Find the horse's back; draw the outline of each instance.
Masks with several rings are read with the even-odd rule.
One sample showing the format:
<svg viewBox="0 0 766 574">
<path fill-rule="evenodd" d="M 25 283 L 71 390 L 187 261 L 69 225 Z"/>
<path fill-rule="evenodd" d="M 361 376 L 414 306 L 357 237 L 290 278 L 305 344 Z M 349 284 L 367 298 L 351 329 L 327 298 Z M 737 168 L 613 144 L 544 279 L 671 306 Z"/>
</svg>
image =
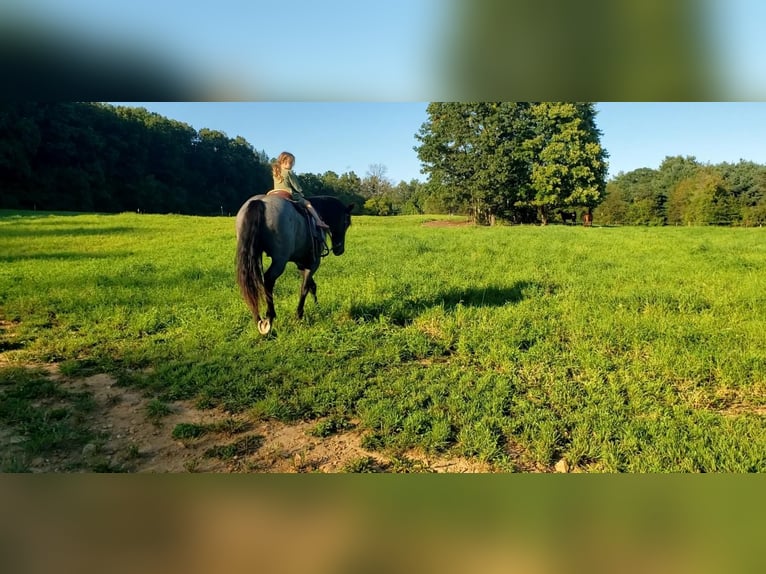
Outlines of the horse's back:
<svg viewBox="0 0 766 574">
<path fill-rule="evenodd" d="M 237 237 L 240 236 L 242 227 L 245 223 L 246 214 L 250 204 L 254 201 L 261 201 L 264 206 L 264 226 L 268 232 L 264 235 L 266 251 L 269 256 L 273 257 L 277 251 L 289 259 L 299 249 L 295 247 L 305 240 L 302 235 L 305 228 L 303 220 L 294 207 L 289 201 L 274 195 L 255 195 L 248 199 L 241 207 L 237 215 L 235 224 Z"/>
</svg>

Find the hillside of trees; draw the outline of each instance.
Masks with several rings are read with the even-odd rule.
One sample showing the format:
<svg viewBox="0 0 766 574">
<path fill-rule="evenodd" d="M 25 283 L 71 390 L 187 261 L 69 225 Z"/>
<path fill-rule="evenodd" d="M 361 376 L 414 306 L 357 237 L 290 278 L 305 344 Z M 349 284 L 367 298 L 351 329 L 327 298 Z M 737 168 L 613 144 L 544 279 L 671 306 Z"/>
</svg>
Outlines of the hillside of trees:
<svg viewBox="0 0 766 574">
<path fill-rule="evenodd" d="M 269 190 L 273 186 L 268 156 L 241 137 L 231 138 L 222 132 L 209 129 L 196 130 L 188 125 L 139 108 L 89 103 L 24 103 L 0 105 L 0 208 L 57 211 L 174 213 L 202 215 L 234 214 L 249 196 Z M 301 174 L 308 195 L 331 194 L 362 206 L 366 199 L 361 194 L 365 181 L 351 172 L 340 176 L 329 171 L 323 175 Z"/>
<path fill-rule="evenodd" d="M 547 223 L 560 221 L 563 213 L 592 211 L 596 224 L 649 225 L 761 225 L 766 223 L 766 166 L 743 160 L 736 164 L 701 165 L 694 157 L 667 157 L 658 169 L 641 168 L 605 181 L 607 152 L 601 146 L 593 104 L 502 102 L 466 103 L 429 103 L 428 118 L 415 136 L 421 145 L 415 147 L 429 181 L 392 182 L 386 175 L 386 166 L 372 163 L 364 177 L 352 172 L 299 173 L 306 196 L 331 195 L 356 205 L 355 212 L 376 215 L 431 213 L 465 214 L 477 222 Z M 0 208 L 57 211 L 175 213 L 201 215 L 233 215 L 249 196 L 271 189 L 270 157 L 240 136 L 232 138 L 217 130 L 195 128 L 141 108 L 89 103 L 20 103 L 0 105 Z"/>
<path fill-rule="evenodd" d="M 658 169 L 642 168 L 619 174 L 608 182 L 605 199 L 594 212 L 594 220 L 603 224 L 640 225 L 722 225 L 753 226 L 766 224 L 766 166 L 742 160 L 737 163 L 702 164 L 692 156 L 667 156 Z"/>
</svg>

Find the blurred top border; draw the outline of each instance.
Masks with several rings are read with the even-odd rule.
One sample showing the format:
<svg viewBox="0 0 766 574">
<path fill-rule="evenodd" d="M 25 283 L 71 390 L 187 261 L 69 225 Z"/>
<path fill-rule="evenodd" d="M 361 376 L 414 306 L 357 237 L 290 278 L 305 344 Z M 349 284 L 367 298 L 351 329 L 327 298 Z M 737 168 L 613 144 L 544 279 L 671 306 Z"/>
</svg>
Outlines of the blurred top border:
<svg viewBox="0 0 766 574">
<path fill-rule="evenodd" d="M 479 0 L 472 2 L 424 0 L 430 13 L 417 5 L 424 25 L 422 39 L 397 52 L 393 47 L 403 40 L 386 17 L 384 42 L 377 36 L 359 40 L 360 33 L 375 28 L 372 8 L 362 8 L 342 21 L 346 30 L 354 28 L 354 44 L 333 19 L 348 9 L 335 2 L 324 9 L 303 7 L 322 17 L 313 28 L 301 28 L 301 38 L 288 34 L 284 42 L 272 43 L 263 31 L 264 22 L 228 28 L 213 28 L 195 37 L 170 38 L 173 22 L 162 22 L 152 29 L 145 9 L 138 20 L 126 18 L 122 34 L 111 34 L 109 24 L 116 24 L 120 12 L 115 8 L 101 26 L 97 12 L 56 24 L 56 10 L 39 19 L 4 9 L 0 11 L 0 73 L 4 79 L 3 100 L 182 101 L 709 101 L 765 100 L 766 88 L 757 87 L 758 74 L 748 74 L 745 60 L 759 62 L 758 54 L 747 59 L 732 46 L 737 35 L 718 15 L 723 14 L 720 0 L 706 2 L 645 0 L 639 3 L 592 0 L 577 3 L 554 0 L 515 1 Z M 731 2 L 729 12 L 739 11 L 738 21 L 746 21 L 747 11 L 741 1 Z M 404 11 L 406 3 L 394 2 L 391 9 Z M 233 16 L 222 7 L 217 11 L 231 20 Z"/>
</svg>

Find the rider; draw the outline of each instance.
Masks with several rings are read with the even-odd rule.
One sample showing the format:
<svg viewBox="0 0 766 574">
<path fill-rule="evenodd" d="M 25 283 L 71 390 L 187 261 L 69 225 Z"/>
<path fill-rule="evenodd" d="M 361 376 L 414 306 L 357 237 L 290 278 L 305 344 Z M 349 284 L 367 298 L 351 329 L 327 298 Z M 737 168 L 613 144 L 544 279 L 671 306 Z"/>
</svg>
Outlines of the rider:
<svg viewBox="0 0 766 574">
<path fill-rule="evenodd" d="M 313 217 L 318 228 L 325 230 L 330 228 L 324 223 L 319 215 L 310 203 L 302 194 L 302 190 L 296 176 L 292 171 L 295 161 L 295 156 L 289 152 L 283 151 L 272 165 L 272 172 L 274 184 L 274 190 L 284 190 L 291 194 L 293 200 L 305 207 Z"/>
</svg>

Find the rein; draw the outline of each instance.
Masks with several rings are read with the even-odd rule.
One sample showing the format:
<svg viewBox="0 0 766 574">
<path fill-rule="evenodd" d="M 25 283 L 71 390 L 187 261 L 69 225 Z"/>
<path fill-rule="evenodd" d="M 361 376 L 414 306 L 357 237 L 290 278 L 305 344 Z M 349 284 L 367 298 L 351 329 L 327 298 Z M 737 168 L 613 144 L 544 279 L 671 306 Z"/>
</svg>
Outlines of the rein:
<svg viewBox="0 0 766 574">
<path fill-rule="evenodd" d="M 317 229 L 312 216 L 307 212 L 306 217 L 312 239 L 312 249 L 315 260 L 317 259 L 326 257 L 331 252 L 326 242 L 326 239 L 328 232 L 321 231 Z M 314 234 L 315 229 L 317 231 L 320 237 Z M 316 256 L 318 252 L 319 257 Z"/>
</svg>

